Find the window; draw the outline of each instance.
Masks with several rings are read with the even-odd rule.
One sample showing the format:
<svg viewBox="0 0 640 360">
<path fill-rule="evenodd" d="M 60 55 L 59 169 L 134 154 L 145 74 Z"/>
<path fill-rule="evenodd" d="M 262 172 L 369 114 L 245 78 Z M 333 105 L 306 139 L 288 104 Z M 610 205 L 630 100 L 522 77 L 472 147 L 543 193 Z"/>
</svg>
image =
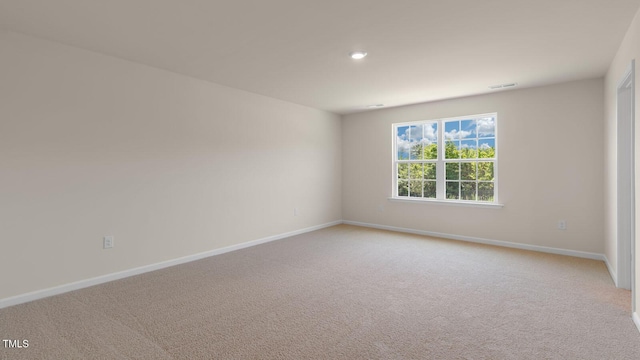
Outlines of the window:
<svg viewBox="0 0 640 360">
<path fill-rule="evenodd" d="M 496 131 L 497 113 L 454 118 L 395 124 L 393 125 L 394 143 L 393 168 L 394 198 L 426 199 L 447 201 L 495 203 L 497 199 L 497 166 Z"/>
</svg>

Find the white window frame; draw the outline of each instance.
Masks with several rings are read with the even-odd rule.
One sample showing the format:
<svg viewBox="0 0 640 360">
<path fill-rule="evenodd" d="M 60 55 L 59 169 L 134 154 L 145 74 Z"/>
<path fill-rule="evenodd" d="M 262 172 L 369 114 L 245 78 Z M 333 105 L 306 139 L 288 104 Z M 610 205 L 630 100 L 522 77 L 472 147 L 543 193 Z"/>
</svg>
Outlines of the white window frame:
<svg viewBox="0 0 640 360">
<path fill-rule="evenodd" d="M 457 205 L 464 205 L 482 207 L 502 207 L 498 200 L 499 167 L 498 142 L 499 137 L 498 130 L 498 115 L 496 111 L 495 113 L 488 113 L 454 117 L 397 123 L 392 124 L 392 195 L 389 199 L 395 201 L 418 203 L 435 203 Z M 419 161 L 422 162 L 432 162 L 436 164 L 436 198 L 408 197 L 398 195 L 398 175 L 397 171 L 399 163 L 411 163 L 411 160 L 397 160 L 397 135 L 398 127 L 437 123 L 438 149 L 438 159 L 434 160 Z M 495 144 L 495 157 L 491 159 L 445 159 L 445 150 L 446 140 L 444 136 L 445 130 L 445 123 L 450 121 L 473 120 L 485 117 L 493 117 L 495 122 L 494 134 Z M 493 201 L 466 200 L 454 199 L 446 199 L 446 185 L 445 162 L 457 162 L 472 161 L 481 162 L 484 160 L 493 161 L 494 183 L 494 192 Z"/>
</svg>

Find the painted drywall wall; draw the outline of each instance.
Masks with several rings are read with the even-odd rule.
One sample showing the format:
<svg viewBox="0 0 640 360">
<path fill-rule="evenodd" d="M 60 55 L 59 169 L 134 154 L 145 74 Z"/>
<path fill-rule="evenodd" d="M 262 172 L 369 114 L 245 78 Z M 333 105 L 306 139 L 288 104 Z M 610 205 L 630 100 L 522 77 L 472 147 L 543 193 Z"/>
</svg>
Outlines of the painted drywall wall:
<svg viewBox="0 0 640 360">
<path fill-rule="evenodd" d="M 603 79 L 593 79 L 550 86 L 501 92 L 486 95 L 359 113 L 343 117 L 343 216 L 345 220 L 448 234 L 601 254 L 604 250 L 603 231 Z M 499 200 L 505 205 L 500 209 L 468 207 L 429 203 L 414 204 L 387 200 L 392 194 L 392 123 L 443 118 L 483 113 L 498 112 Z M 567 220 L 567 230 L 559 230 L 556 223 L 560 220 Z"/>
<path fill-rule="evenodd" d="M 341 219 L 341 122 L 337 115 L 221 86 L 87 51 L 6 31 L 0 33 L 0 269 L 1 274 L 0 299 L 301 229 Z M 115 235 L 115 248 L 102 250 L 102 236 Z"/>
<path fill-rule="evenodd" d="M 640 55 L 640 10 L 636 15 L 625 36 L 610 66 L 605 78 L 605 172 L 605 239 L 606 243 L 605 254 L 614 269 L 618 267 L 617 254 L 617 116 L 617 86 L 632 60 L 636 58 L 635 87 L 635 109 L 636 113 L 635 130 L 635 153 L 636 169 L 640 168 L 640 128 L 637 115 L 640 108 L 640 93 L 638 86 L 640 79 L 638 70 Z M 640 235 L 640 212 L 638 208 L 640 201 L 640 176 L 636 175 L 636 240 Z M 636 290 L 640 284 L 640 266 L 636 266 Z M 636 246 L 636 259 L 640 259 L 640 246 Z M 640 308 L 640 298 L 636 296 L 636 309 Z"/>
</svg>

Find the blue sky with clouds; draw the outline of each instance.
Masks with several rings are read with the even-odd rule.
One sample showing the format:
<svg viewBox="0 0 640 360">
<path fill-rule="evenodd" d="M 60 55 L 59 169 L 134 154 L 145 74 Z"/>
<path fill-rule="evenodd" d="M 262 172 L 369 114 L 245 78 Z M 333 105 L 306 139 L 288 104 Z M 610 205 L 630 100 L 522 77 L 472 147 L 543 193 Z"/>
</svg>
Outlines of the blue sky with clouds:
<svg viewBox="0 0 640 360">
<path fill-rule="evenodd" d="M 495 117 L 483 117 L 485 118 L 469 119 L 444 122 L 444 137 L 446 141 L 453 141 L 460 148 L 482 148 L 491 147 L 495 148 Z M 419 143 L 425 145 L 429 145 L 437 141 L 438 129 L 438 122 L 417 125 L 405 126 L 401 126 L 397 128 L 396 140 L 398 155 L 398 159 L 408 159 L 411 147 Z"/>
</svg>

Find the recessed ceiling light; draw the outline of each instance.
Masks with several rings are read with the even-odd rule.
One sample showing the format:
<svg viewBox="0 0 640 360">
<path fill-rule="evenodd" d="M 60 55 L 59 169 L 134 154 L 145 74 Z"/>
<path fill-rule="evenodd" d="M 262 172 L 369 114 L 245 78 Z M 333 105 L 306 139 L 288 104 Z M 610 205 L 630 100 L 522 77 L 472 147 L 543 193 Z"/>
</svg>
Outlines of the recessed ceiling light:
<svg viewBox="0 0 640 360">
<path fill-rule="evenodd" d="M 367 54 L 367 52 L 361 51 L 354 51 L 349 54 L 352 59 L 354 59 L 358 60 L 364 58 Z"/>
<path fill-rule="evenodd" d="M 374 104 L 366 106 L 366 108 L 377 108 L 384 107 L 384 104 Z"/>
</svg>

